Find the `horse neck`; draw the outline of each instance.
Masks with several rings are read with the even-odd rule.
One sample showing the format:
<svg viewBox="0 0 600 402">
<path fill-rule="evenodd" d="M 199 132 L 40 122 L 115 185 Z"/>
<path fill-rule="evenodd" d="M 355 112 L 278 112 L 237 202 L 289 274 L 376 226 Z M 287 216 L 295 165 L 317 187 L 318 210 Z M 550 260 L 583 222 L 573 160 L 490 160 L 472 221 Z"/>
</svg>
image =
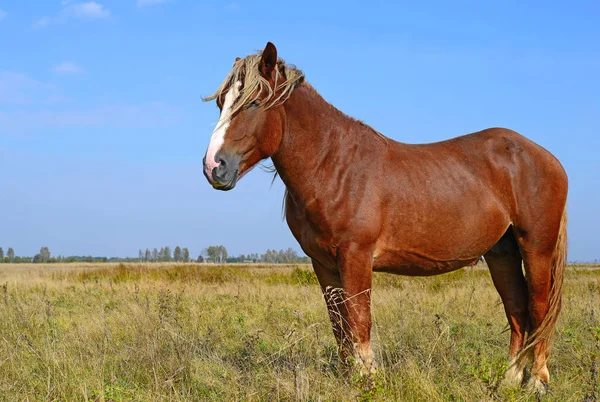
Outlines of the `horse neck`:
<svg viewBox="0 0 600 402">
<path fill-rule="evenodd" d="M 324 192 L 323 188 L 331 180 L 336 180 L 333 172 L 352 163 L 350 158 L 355 158 L 359 152 L 361 158 L 369 158 L 368 154 L 379 146 L 385 146 L 385 140 L 375 137 L 380 135 L 371 128 L 360 122 L 345 115 L 323 99 L 307 82 L 296 89 L 284 105 L 286 120 L 283 134 L 279 149 L 271 158 L 281 178 L 296 201 L 301 198 L 308 202 Z M 365 141 L 369 142 L 370 146 L 364 147 Z"/>
</svg>

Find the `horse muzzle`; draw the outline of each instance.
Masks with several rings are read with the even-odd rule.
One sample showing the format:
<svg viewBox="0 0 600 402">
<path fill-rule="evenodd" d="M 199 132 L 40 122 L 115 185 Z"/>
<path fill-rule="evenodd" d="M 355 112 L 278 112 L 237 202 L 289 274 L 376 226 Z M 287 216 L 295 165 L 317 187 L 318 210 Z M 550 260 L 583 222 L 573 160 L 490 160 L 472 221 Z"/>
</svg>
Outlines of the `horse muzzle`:
<svg viewBox="0 0 600 402">
<path fill-rule="evenodd" d="M 214 189 L 225 191 L 232 190 L 235 186 L 239 177 L 239 167 L 241 158 L 235 155 L 230 155 L 218 152 L 215 156 L 215 163 L 213 164 L 207 163 L 206 156 L 203 160 L 204 169 L 203 170 L 205 176 Z"/>
</svg>

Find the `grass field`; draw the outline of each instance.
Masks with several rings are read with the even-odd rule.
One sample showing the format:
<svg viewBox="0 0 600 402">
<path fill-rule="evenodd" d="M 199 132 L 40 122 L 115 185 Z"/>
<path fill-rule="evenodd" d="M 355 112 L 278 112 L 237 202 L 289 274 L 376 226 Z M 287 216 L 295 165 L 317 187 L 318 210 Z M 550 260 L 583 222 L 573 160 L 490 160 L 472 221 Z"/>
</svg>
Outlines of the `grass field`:
<svg viewBox="0 0 600 402">
<path fill-rule="evenodd" d="M 0 265 L 0 401 L 50 400 L 133 401 L 188 400 L 314 400 L 478 401 L 485 400 L 527 401 L 537 398 L 518 389 L 497 389 L 506 367 L 509 334 L 502 306 L 485 267 L 470 268 L 437 277 L 417 278 L 375 274 L 373 294 L 373 337 L 375 354 L 381 369 L 369 388 L 359 378 L 340 375 L 336 348 L 321 293 L 309 266 L 236 266 L 135 264 Z M 569 266 L 566 279 L 563 312 L 550 364 L 551 392 L 543 400 L 596 402 L 600 396 L 598 373 L 600 362 L 600 266 Z"/>
</svg>

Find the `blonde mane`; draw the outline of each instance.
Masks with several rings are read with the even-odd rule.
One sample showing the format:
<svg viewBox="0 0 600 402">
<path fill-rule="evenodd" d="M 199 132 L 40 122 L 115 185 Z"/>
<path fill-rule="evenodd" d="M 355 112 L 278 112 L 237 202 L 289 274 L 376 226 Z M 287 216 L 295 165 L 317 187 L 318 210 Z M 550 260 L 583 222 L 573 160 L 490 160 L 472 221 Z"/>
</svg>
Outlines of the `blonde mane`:
<svg viewBox="0 0 600 402">
<path fill-rule="evenodd" d="M 279 57 L 275 71 L 275 79 L 274 88 L 271 88 L 269 81 L 262 76 L 259 71 L 259 67 L 261 60 L 262 53 L 248 56 L 235 62 L 232 69 L 215 93 L 203 99 L 205 101 L 210 101 L 218 98 L 225 94 L 236 82 L 243 82 L 243 86 L 240 95 L 231 108 L 228 118 L 230 118 L 241 109 L 251 103 L 260 101 L 260 106 L 270 109 L 283 103 L 290 97 L 293 90 L 303 82 L 304 78 L 304 73 L 293 65 L 286 64 L 284 60 Z M 263 99 L 258 99 L 259 95 L 264 92 L 268 93 L 267 97 Z"/>
</svg>

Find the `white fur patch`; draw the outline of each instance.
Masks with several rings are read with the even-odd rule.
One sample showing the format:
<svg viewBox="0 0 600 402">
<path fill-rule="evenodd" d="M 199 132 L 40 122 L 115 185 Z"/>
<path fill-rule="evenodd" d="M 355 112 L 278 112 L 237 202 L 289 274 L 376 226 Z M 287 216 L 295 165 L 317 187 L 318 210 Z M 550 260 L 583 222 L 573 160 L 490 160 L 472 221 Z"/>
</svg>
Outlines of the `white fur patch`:
<svg viewBox="0 0 600 402">
<path fill-rule="evenodd" d="M 523 364 L 519 365 L 514 359 L 509 360 L 509 367 L 505 374 L 503 381 L 503 385 L 510 387 L 516 387 L 520 386 L 523 380 L 525 366 Z"/>
<path fill-rule="evenodd" d="M 230 110 L 240 93 L 241 82 L 237 81 L 226 94 L 220 117 L 212 134 L 205 158 L 205 171 L 209 178 L 212 177 L 212 170 L 220 165 L 220 162 L 216 162 L 215 157 L 218 152 L 221 148 L 224 142 L 224 137 L 230 122 Z"/>
</svg>

